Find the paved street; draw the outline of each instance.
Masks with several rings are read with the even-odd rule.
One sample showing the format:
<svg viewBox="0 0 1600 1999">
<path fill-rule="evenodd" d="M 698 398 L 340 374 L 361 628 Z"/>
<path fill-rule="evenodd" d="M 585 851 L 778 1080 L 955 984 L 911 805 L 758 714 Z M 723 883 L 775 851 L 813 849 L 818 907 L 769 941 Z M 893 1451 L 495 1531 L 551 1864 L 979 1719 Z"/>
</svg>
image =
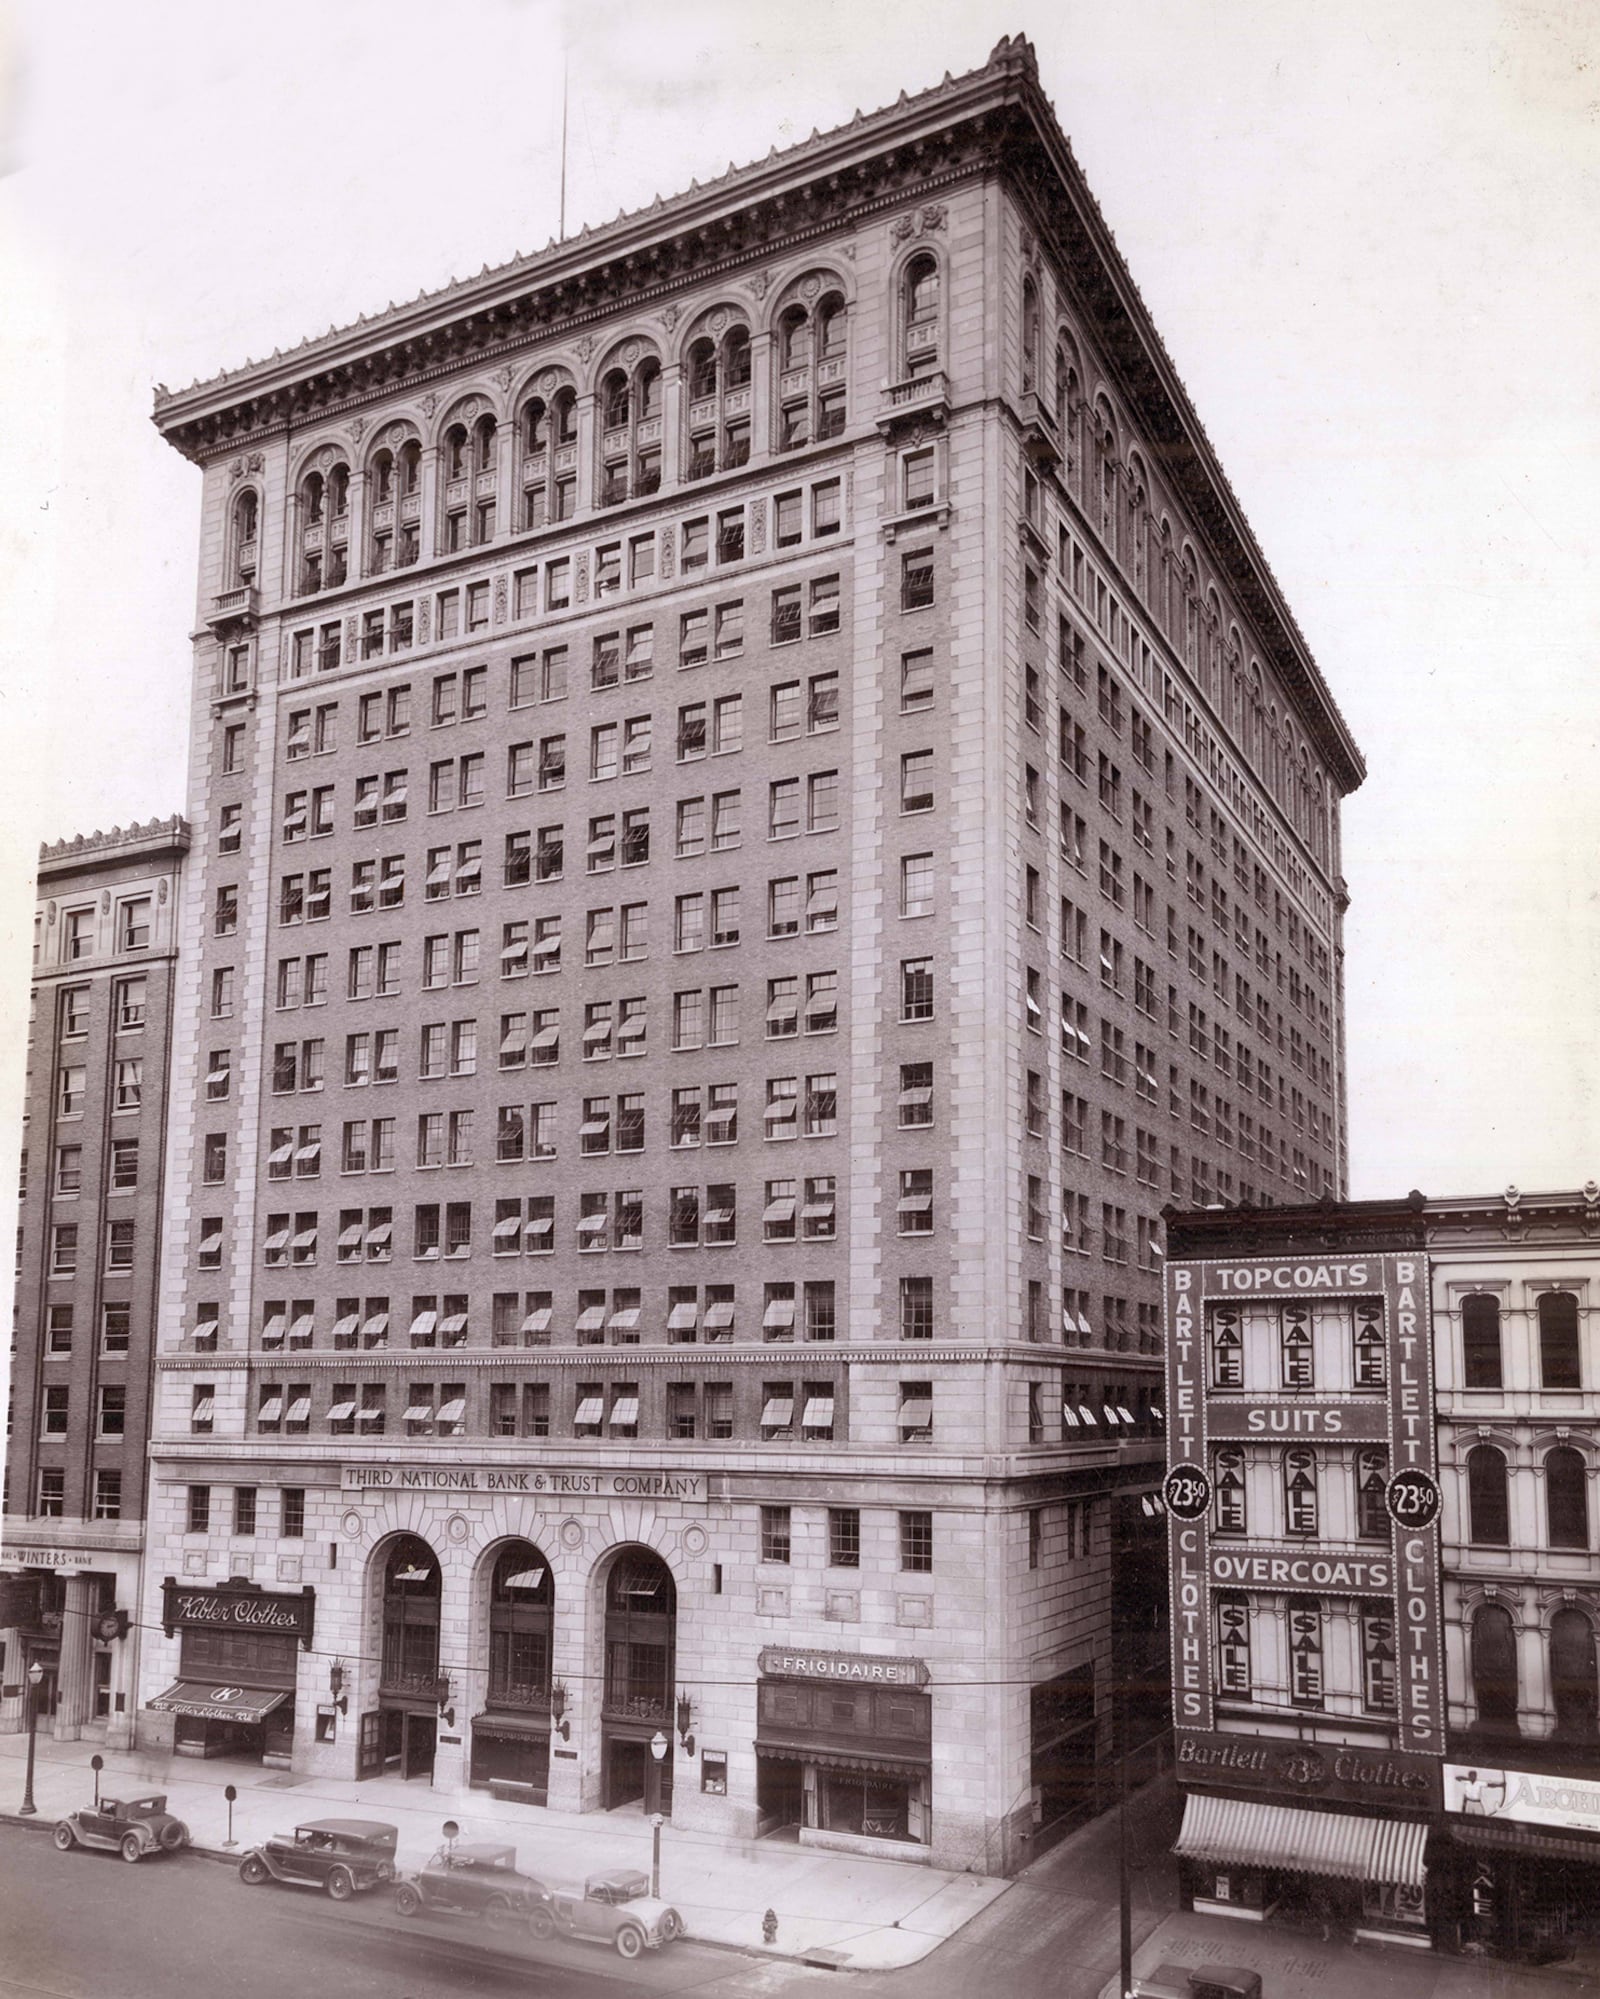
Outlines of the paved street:
<svg viewBox="0 0 1600 1999">
<path fill-rule="evenodd" d="M 317 1893 L 272 1885 L 248 1890 L 219 1862 L 192 1854 L 127 1866 L 112 1854 L 60 1853 L 39 1832 L 5 1824 L 0 1827 L 0 1999 L 323 1999 L 463 1999 L 463 1995 L 553 1995 L 553 1999 L 615 1999 L 646 1992 L 760 1995 L 787 1992 L 797 1977 L 829 1978 L 783 1962 L 755 1963 L 737 1954 L 684 1941 L 629 1965 L 600 1947 L 491 1938 L 473 1922 L 405 1921 L 378 1892 L 341 1907 Z"/>
<path fill-rule="evenodd" d="M 893 1972 L 842 1974 L 682 1941 L 629 1965 L 597 1947 L 492 1938 L 470 1921 L 404 1921 L 378 1893 L 341 1907 L 312 1892 L 274 1886 L 246 1890 L 228 1867 L 194 1853 L 128 1867 L 109 1854 L 59 1854 L 38 1831 L 0 1824 L 0 1999 L 282 1999 L 286 1992 L 313 1999 L 335 1992 L 345 1999 L 462 1999 L 462 1994 L 552 1994 L 558 1999 L 591 1999 L 650 1991 L 748 1999 L 841 1988 L 876 1999 L 969 1999 L 1090 1999 L 1118 1963 L 1116 1821 L 1111 1814 L 1047 1855 L 1009 1893 L 923 1962 Z M 1168 1848 L 1177 1810 L 1169 1787 L 1157 1786 L 1131 1807 L 1136 1945 L 1175 1903 L 1175 1875 Z"/>
</svg>

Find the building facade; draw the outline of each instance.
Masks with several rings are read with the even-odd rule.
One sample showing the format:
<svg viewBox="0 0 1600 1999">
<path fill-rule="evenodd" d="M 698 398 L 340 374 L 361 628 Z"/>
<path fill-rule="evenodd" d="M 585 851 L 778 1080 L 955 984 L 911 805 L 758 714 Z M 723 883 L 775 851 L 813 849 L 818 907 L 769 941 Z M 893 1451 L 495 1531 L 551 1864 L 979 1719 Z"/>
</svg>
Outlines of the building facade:
<svg viewBox="0 0 1600 1999">
<path fill-rule="evenodd" d="M 1179 1849 L 1194 1906 L 1256 1917 L 1322 1915 L 1372 1935 L 1523 1958 L 1561 1955 L 1593 1941 L 1600 1846 L 1600 1691 L 1593 1490 L 1600 1187 L 1574 1194 L 1372 1203 L 1250 1214 L 1222 1210 L 1171 1217 L 1168 1298 L 1173 1664 L 1177 1772 L 1189 1789 Z"/>
<path fill-rule="evenodd" d="M 1600 1625 L 1600 1561 L 1596 1539 L 1597 1420 L 1600 1416 L 1600 1189 L 1592 1180 L 1580 1191 L 1556 1195 L 1506 1195 L 1429 1203 L 1442 1515 L 1443 1623 L 1450 1697 L 1443 1830 L 1434 1865 L 1453 1942 L 1519 1957 L 1547 1957 L 1592 1944 L 1600 1937 L 1600 1691 L 1597 1687 L 1596 1632 Z"/>
<path fill-rule="evenodd" d="M 39 1663 L 38 1713 L 62 1740 L 96 1735 L 115 1747 L 132 1744 L 138 1653 L 137 1612 L 144 1522 L 145 1454 L 156 1323 L 161 1211 L 177 930 L 189 828 L 177 817 L 48 845 L 40 851 L 24 1121 L 24 1144 L 0 1586 L 0 1730 L 23 1728 L 28 1670 Z"/>
<path fill-rule="evenodd" d="M 1010 1869 L 1083 1805 L 1097 1758 L 1139 1724 L 1112 1699 L 1164 1646 L 1150 1519 L 1161 1409 L 1157 1211 L 1162 1200 L 1344 1191 L 1339 804 L 1363 768 L 1043 98 L 1028 45 L 1004 41 L 985 68 L 600 230 L 158 403 L 157 424 L 205 475 L 191 776 L 197 854 L 187 883 L 145 1602 L 147 1739 L 357 1776 L 383 1770 L 503 1785 L 565 1809 L 668 1802 L 680 1822 Z"/>
</svg>

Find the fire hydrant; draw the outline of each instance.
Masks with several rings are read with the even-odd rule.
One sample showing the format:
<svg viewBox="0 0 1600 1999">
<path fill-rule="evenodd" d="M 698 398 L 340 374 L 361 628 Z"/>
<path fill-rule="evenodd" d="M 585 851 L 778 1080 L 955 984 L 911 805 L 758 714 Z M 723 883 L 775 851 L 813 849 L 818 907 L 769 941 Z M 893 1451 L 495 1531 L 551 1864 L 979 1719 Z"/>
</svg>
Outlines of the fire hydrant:
<svg viewBox="0 0 1600 1999">
<path fill-rule="evenodd" d="M 765 1911 L 762 1921 L 762 1939 L 764 1944 L 770 1946 L 776 1944 L 778 1931 L 778 1919 L 775 1911 L 770 1907 Z"/>
</svg>

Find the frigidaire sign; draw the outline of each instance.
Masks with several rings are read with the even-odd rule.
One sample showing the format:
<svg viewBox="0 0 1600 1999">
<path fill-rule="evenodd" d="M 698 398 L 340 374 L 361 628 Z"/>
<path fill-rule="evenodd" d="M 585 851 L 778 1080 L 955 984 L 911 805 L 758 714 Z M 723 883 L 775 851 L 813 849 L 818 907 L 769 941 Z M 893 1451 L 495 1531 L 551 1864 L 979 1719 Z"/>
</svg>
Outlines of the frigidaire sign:
<svg viewBox="0 0 1600 1999">
<path fill-rule="evenodd" d="M 1315 1604 L 1344 1598 L 1372 1641 L 1360 1664 L 1362 1712 L 1398 1723 L 1394 1769 L 1405 1769 L 1404 1756 L 1442 1756 L 1444 1731 L 1435 1437 L 1427 1264 L 1419 1253 L 1172 1262 L 1166 1276 L 1169 1543 L 1175 1724 L 1196 1744 L 1212 1740 L 1220 1671 L 1228 1699 L 1242 1709 L 1255 1704 L 1257 1633 L 1265 1644 L 1268 1620 L 1283 1620 L 1292 1641 L 1318 1629 Z M 1322 1710 L 1321 1653 L 1311 1660 L 1294 1706 Z M 1330 1770 L 1307 1794 L 1332 1797 L 1374 1794 Z M 1366 1478 L 1360 1521 L 1333 1493 L 1350 1493 Z M 1180 1761 L 1180 1774 L 1216 1782 L 1222 1770 Z M 1284 1772 L 1276 1762 L 1254 1773 L 1274 1789 Z M 1309 1751 L 1292 1745 L 1304 1768 Z"/>
<path fill-rule="evenodd" d="M 1180 1729 L 1175 1734 L 1175 1761 L 1180 1778 L 1218 1788 L 1233 1786 L 1297 1797 L 1361 1803 L 1417 1812 L 1437 1812 L 1441 1801 L 1438 1759 L 1403 1751 L 1387 1751 Z"/>
</svg>

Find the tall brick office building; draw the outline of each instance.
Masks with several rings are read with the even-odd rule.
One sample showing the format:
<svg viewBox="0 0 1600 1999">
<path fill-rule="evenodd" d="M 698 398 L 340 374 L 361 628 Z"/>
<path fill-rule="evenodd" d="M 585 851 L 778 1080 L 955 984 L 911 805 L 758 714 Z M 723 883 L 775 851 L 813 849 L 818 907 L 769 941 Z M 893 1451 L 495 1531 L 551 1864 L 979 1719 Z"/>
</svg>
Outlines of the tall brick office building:
<svg viewBox="0 0 1600 1999">
<path fill-rule="evenodd" d="M 148 1415 L 155 1339 L 160 1227 L 179 895 L 190 830 L 177 816 L 46 845 L 39 853 L 0 1585 L 0 1730 L 24 1728 L 29 1668 L 41 1668 L 35 1697 L 40 1725 L 64 1740 L 92 1736 L 120 1747 L 132 1743 L 139 1632 L 131 1626 L 140 1591 Z"/>
<path fill-rule="evenodd" d="M 1112 1735 L 1112 1682 L 1149 1651 L 1155 1602 L 1114 1602 L 1112 1571 L 1136 1578 L 1160 1412 L 1156 1217 L 1164 1201 L 1344 1191 L 1339 804 L 1363 768 L 1041 92 L 1030 48 L 1008 39 L 982 69 L 614 224 L 158 402 L 161 431 L 205 473 L 190 794 L 196 844 L 187 886 L 147 1583 L 146 1735 L 323 1770 L 497 1782 L 567 1809 L 668 1802 L 676 1821 L 739 1833 L 799 1821 L 805 1839 L 1007 1870 L 1073 1811 Z"/>
</svg>

